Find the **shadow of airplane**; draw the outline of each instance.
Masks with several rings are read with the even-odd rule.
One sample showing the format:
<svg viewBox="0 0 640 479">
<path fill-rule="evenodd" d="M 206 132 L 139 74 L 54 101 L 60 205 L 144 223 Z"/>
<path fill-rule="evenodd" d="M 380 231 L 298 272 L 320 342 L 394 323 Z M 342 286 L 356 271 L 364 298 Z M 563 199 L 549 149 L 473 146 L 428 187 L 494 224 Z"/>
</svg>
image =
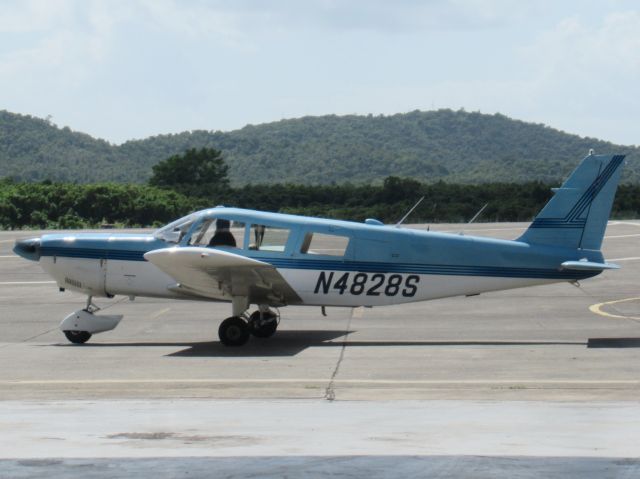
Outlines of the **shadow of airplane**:
<svg viewBox="0 0 640 479">
<path fill-rule="evenodd" d="M 246 357 L 293 356 L 310 347 L 329 345 L 342 346 L 344 341 L 330 342 L 335 339 L 345 336 L 353 332 L 326 330 L 300 330 L 296 331 L 279 331 L 274 337 L 265 339 L 253 337 L 247 344 L 241 347 L 228 347 L 223 345 L 218 341 L 194 342 L 106 342 L 102 343 L 90 342 L 80 345 L 65 343 L 58 343 L 53 346 L 60 347 L 105 348 L 134 347 L 183 347 L 186 348 L 166 355 L 168 357 Z"/>
<path fill-rule="evenodd" d="M 294 356 L 310 347 L 402 347 L 483 346 L 516 347 L 547 346 L 553 345 L 584 346 L 588 348 L 625 348 L 640 347 L 640 338 L 591 338 L 587 341 L 495 340 L 466 340 L 396 341 L 390 340 L 376 341 L 352 340 L 347 337 L 357 331 L 331 330 L 298 330 L 296 331 L 279 331 L 274 337 L 267 339 L 253 338 L 245 346 L 237 348 L 226 347 L 217 341 L 195 342 L 162 342 L 88 343 L 80 346 L 94 348 L 140 347 L 185 347 L 181 350 L 165 355 L 169 357 L 275 357 Z M 78 347 L 78 345 L 66 344 L 55 344 L 61 347 Z M 344 339 L 336 341 L 339 337 Z"/>
<path fill-rule="evenodd" d="M 640 348 L 640 338 L 589 338 L 587 345 L 588 348 Z"/>
</svg>

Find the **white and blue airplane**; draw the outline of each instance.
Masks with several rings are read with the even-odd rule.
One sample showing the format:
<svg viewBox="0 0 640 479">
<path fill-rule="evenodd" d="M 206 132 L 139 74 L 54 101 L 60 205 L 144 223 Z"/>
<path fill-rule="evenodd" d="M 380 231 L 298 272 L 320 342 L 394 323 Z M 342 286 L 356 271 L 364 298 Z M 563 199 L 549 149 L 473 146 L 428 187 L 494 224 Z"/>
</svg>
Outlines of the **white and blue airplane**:
<svg viewBox="0 0 640 479">
<path fill-rule="evenodd" d="M 220 342 L 231 347 L 245 344 L 251 336 L 271 337 L 276 331 L 280 319 L 277 308 L 292 305 L 371 307 L 467 295 L 556 282 L 575 282 L 619 266 L 606 262 L 600 250 L 625 155 L 594 155 L 591 151 L 517 240 L 504 240 L 403 228 L 371 220 L 360 223 L 220 207 L 194 212 L 150 234 L 105 234 L 85 233 L 53 234 L 17 241 L 13 251 L 24 258 L 37 261 L 60 287 L 88 295 L 86 307 L 67 316 L 59 327 L 72 343 L 85 343 L 93 334 L 115 329 L 123 315 L 98 315 L 91 298 L 120 295 L 231 302 L 231 315 L 219 325 Z M 257 305 L 255 311 L 248 314 L 251 305 Z"/>
</svg>

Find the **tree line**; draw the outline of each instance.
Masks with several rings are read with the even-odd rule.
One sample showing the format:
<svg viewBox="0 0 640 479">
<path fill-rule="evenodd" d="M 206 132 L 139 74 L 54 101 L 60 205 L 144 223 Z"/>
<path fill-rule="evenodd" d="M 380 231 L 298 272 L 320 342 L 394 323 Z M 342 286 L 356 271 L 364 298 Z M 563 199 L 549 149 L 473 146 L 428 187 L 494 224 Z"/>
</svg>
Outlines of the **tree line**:
<svg viewBox="0 0 640 479">
<path fill-rule="evenodd" d="M 250 185 L 214 193 L 206 197 L 193 197 L 174 191 L 147 185 L 126 185 L 107 183 L 84 185 L 45 182 L 39 183 L 17 183 L 10 180 L 0 180 L 0 227 L 4 229 L 37 228 L 57 229 L 98 227 L 104 224 L 113 224 L 124 227 L 158 226 L 196 210 L 219 205 L 223 205 L 357 221 L 373 217 L 387 223 L 396 223 L 422 195 L 425 199 L 409 218 L 407 222 L 467 222 L 484 204 L 489 204 L 477 221 L 530 221 L 551 196 L 551 187 L 558 185 L 531 181 L 523 184 L 495 183 L 476 185 L 465 185 L 445 183 L 426 184 L 410 179 L 388 177 L 382 185 L 356 185 L 314 186 L 285 184 L 267 185 Z M 640 211 L 640 185 L 620 185 L 613 208 L 613 218 L 637 218 Z"/>
<path fill-rule="evenodd" d="M 250 184 L 240 187 L 231 187 L 228 176 L 229 169 L 219 149 L 188 149 L 184 154 L 172 156 L 154 166 L 148 185 L 107 183 L 89 184 L 75 184 L 46 181 L 35 183 L 17 182 L 11 179 L 0 180 L 0 227 L 5 229 L 28 228 L 67 229 L 116 225 L 125 227 L 158 226 L 197 210 L 220 205 L 357 221 L 372 218 L 395 224 L 421 197 L 425 198 L 410 216 L 410 222 L 464 222 L 469 220 L 486 204 L 479 221 L 530 221 L 550 198 L 555 184 L 537 181 L 522 183 L 508 183 L 500 182 L 470 185 L 443 182 L 425 183 L 409 178 L 389 176 L 380 184 L 305 185 L 301 184 Z M 640 209 L 640 185 L 620 185 L 613 207 L 613 218 L 636 218 Z"/>
</svg>

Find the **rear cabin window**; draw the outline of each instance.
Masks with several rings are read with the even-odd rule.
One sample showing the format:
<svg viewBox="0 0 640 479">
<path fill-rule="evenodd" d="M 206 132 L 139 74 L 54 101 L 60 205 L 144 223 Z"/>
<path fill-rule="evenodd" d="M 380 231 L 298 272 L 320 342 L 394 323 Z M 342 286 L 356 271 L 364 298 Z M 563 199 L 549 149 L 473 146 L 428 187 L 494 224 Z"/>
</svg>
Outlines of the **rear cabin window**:
<svg viewBox="0 0 640 479">
<path fill-rule="evenodd" d="M 345 255 L 349 242 L 349 237 L 319 233 L 307 233 L 304 239 L 301 249 L 301 253 L 312 255 L 324 255 L 341 257 Z"/>
<path fill-rule="evenodd" d="M 249 242 L 249 249 L 251 250 L 275 252 L 284 252 L 287 241 L 290 233 L 290 229 L 276 227 L 265 225 L 252 225 L 251 228 Z"/>
<path fill-rule="evenodd" d="M 244 248 L 245 227 L 244 223 L 218 218 L 212 218 L 204 221 L 199 226 L 192 234 L 190 239 L 189 244 L 195 246 L 227 247 Z"/>
</svg>

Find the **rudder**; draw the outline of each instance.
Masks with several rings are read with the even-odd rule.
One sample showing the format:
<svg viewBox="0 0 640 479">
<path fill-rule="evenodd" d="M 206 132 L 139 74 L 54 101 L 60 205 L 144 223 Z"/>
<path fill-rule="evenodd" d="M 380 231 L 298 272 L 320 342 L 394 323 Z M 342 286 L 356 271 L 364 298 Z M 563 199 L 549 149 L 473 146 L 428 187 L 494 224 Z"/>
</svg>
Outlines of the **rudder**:
<svg viewBox="0 0 640 479">
<path fill-rule="evenodd" d="M 536 217 L 527 230 L 518 240 L 523 242 L 593 250 L 600 250 L 621 172 L 620 168 L 626 155 L 597 155 L 589 154 L 578 166 L 560 188 L 554 190 L 555 194 Z"/>
</svg>

